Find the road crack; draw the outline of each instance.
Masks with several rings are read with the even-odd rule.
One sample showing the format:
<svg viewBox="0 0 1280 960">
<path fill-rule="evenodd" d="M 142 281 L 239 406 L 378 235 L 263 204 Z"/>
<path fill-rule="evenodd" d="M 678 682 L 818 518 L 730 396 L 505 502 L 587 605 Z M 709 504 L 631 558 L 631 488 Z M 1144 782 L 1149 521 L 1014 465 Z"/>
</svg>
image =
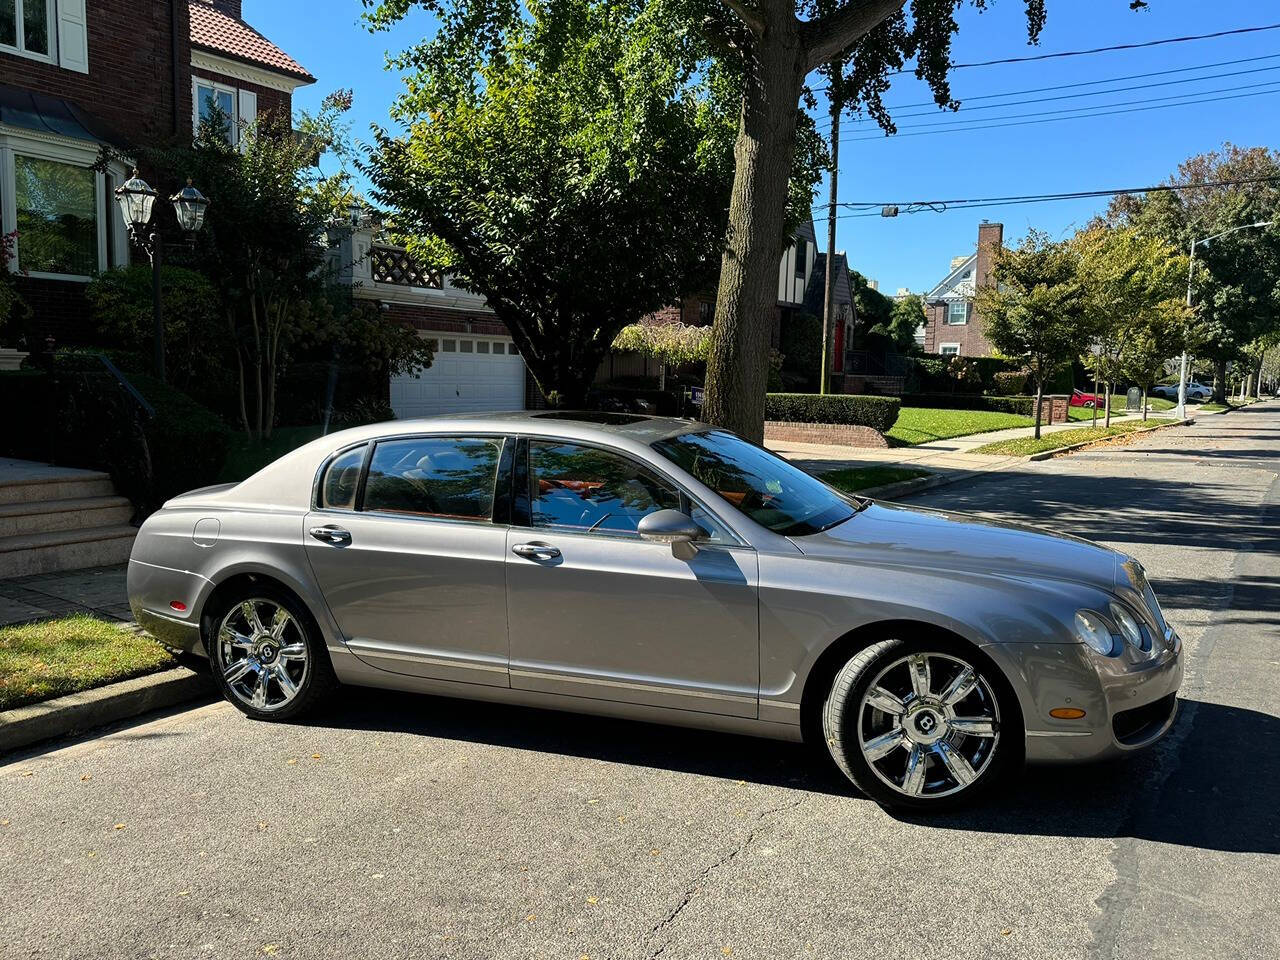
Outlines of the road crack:
<svg viewBox="0 0 1280 960">
<path fill-rule="evenodd" d="M 660 936 L 680 915 L 691 902 L 698 891 L 708 878 L 738 858 L 751 846 L 760 830 L 771 817 L 799 807 L 808 798 L 803 796 L 791 802 L 766 809 L 759 813 L 754 823 L 739 843 L 694 876 L 686 886 L 680 898 L 651 929 L 646 939 L 651 940 Z M 655 960 L 664 952 L 670 941 L 664 939 L 649 955 L 650 960 Z"/>
</svg>

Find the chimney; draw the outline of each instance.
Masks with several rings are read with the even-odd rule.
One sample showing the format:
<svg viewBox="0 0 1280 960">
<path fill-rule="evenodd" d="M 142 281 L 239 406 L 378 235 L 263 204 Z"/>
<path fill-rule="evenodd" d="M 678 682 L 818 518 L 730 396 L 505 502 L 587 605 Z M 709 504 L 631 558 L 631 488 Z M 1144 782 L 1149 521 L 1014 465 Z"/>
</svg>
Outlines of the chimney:
<svg viewBox="0 0 1280 960">
<path fill-rule="evenodd" d="M 988 286 L 990 282 L 993 261 L 995 253 L 1002 249 L 1003 239 L 1003 224 L 984 221 L 979 225 L 975 283 L 977 287 Z"/>
<path fill-rule="evenodd" d="M 220 10 L 230 16 L 238 20 L 242 20 L 242 0 L 213 0 L 213 5 Z"/>
</svg>

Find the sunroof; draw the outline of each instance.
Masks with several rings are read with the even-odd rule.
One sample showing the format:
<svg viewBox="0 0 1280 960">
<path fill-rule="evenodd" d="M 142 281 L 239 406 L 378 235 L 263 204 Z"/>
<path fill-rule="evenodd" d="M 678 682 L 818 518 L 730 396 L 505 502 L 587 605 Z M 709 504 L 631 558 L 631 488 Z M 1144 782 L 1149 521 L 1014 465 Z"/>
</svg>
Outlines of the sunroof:
<svg viewBox="0 0 1280 960">
<path fill-rule="evenodd" d="M 553 411 L 544 413 L 534 414 L 535 418 L 561 420 L 616 426 L 634 424 L 651 418 L 641 415 L 603 411 Z"/>
</svg>

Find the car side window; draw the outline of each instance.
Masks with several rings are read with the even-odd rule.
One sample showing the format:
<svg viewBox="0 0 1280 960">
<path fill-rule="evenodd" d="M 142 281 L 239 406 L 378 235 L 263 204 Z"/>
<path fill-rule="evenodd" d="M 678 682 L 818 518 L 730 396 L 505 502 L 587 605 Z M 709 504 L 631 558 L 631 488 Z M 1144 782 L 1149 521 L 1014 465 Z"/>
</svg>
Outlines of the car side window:
<svg viewBox="0 0 1280 960">
<path fill-rule="evenodd" d="M 366 446 L 361 446 L 337 456 L 329 465 L 325 473 L 320 492 L 320 508 L 353 510 L 362 465 L 366 450 Z"/>
<path fill-rule="evenodd" d="M 370 464 L 363 501 L 363 510 L 452 519 L 492 520 L 497 473 L 502 450 L 502 440 L 493 438 L 424 437 L 381 442 L 376 445 Z"/>
<path fill-rule="evenodd" d="M 680 509 L 681 499 L 678 491 L 654 472 L 630 459 L 602 449 L 569 443 L 529 441 L 528 466 L 530 488 L 531 522 L 533 527 L 556 527 L 615 535 L 636 535 L 638 524 L 644 516 L 662 509 Z"/>
</svg>

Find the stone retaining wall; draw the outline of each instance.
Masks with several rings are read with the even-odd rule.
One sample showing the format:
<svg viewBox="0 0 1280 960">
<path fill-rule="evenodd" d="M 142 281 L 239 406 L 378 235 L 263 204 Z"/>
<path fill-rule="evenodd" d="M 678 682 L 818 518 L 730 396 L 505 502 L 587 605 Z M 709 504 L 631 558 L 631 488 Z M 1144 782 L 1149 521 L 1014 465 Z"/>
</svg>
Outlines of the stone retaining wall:
<svg viewBox="0 0 1280 960">
<path fill-rule="evenodd" d="M 767 421 L 765 425 L 765 440 L 788 442 L 843 445 L 857 447 L 888 448 L 888 442 L 882 434 L 870 427 L 850 425 Z"/>
</svg>

